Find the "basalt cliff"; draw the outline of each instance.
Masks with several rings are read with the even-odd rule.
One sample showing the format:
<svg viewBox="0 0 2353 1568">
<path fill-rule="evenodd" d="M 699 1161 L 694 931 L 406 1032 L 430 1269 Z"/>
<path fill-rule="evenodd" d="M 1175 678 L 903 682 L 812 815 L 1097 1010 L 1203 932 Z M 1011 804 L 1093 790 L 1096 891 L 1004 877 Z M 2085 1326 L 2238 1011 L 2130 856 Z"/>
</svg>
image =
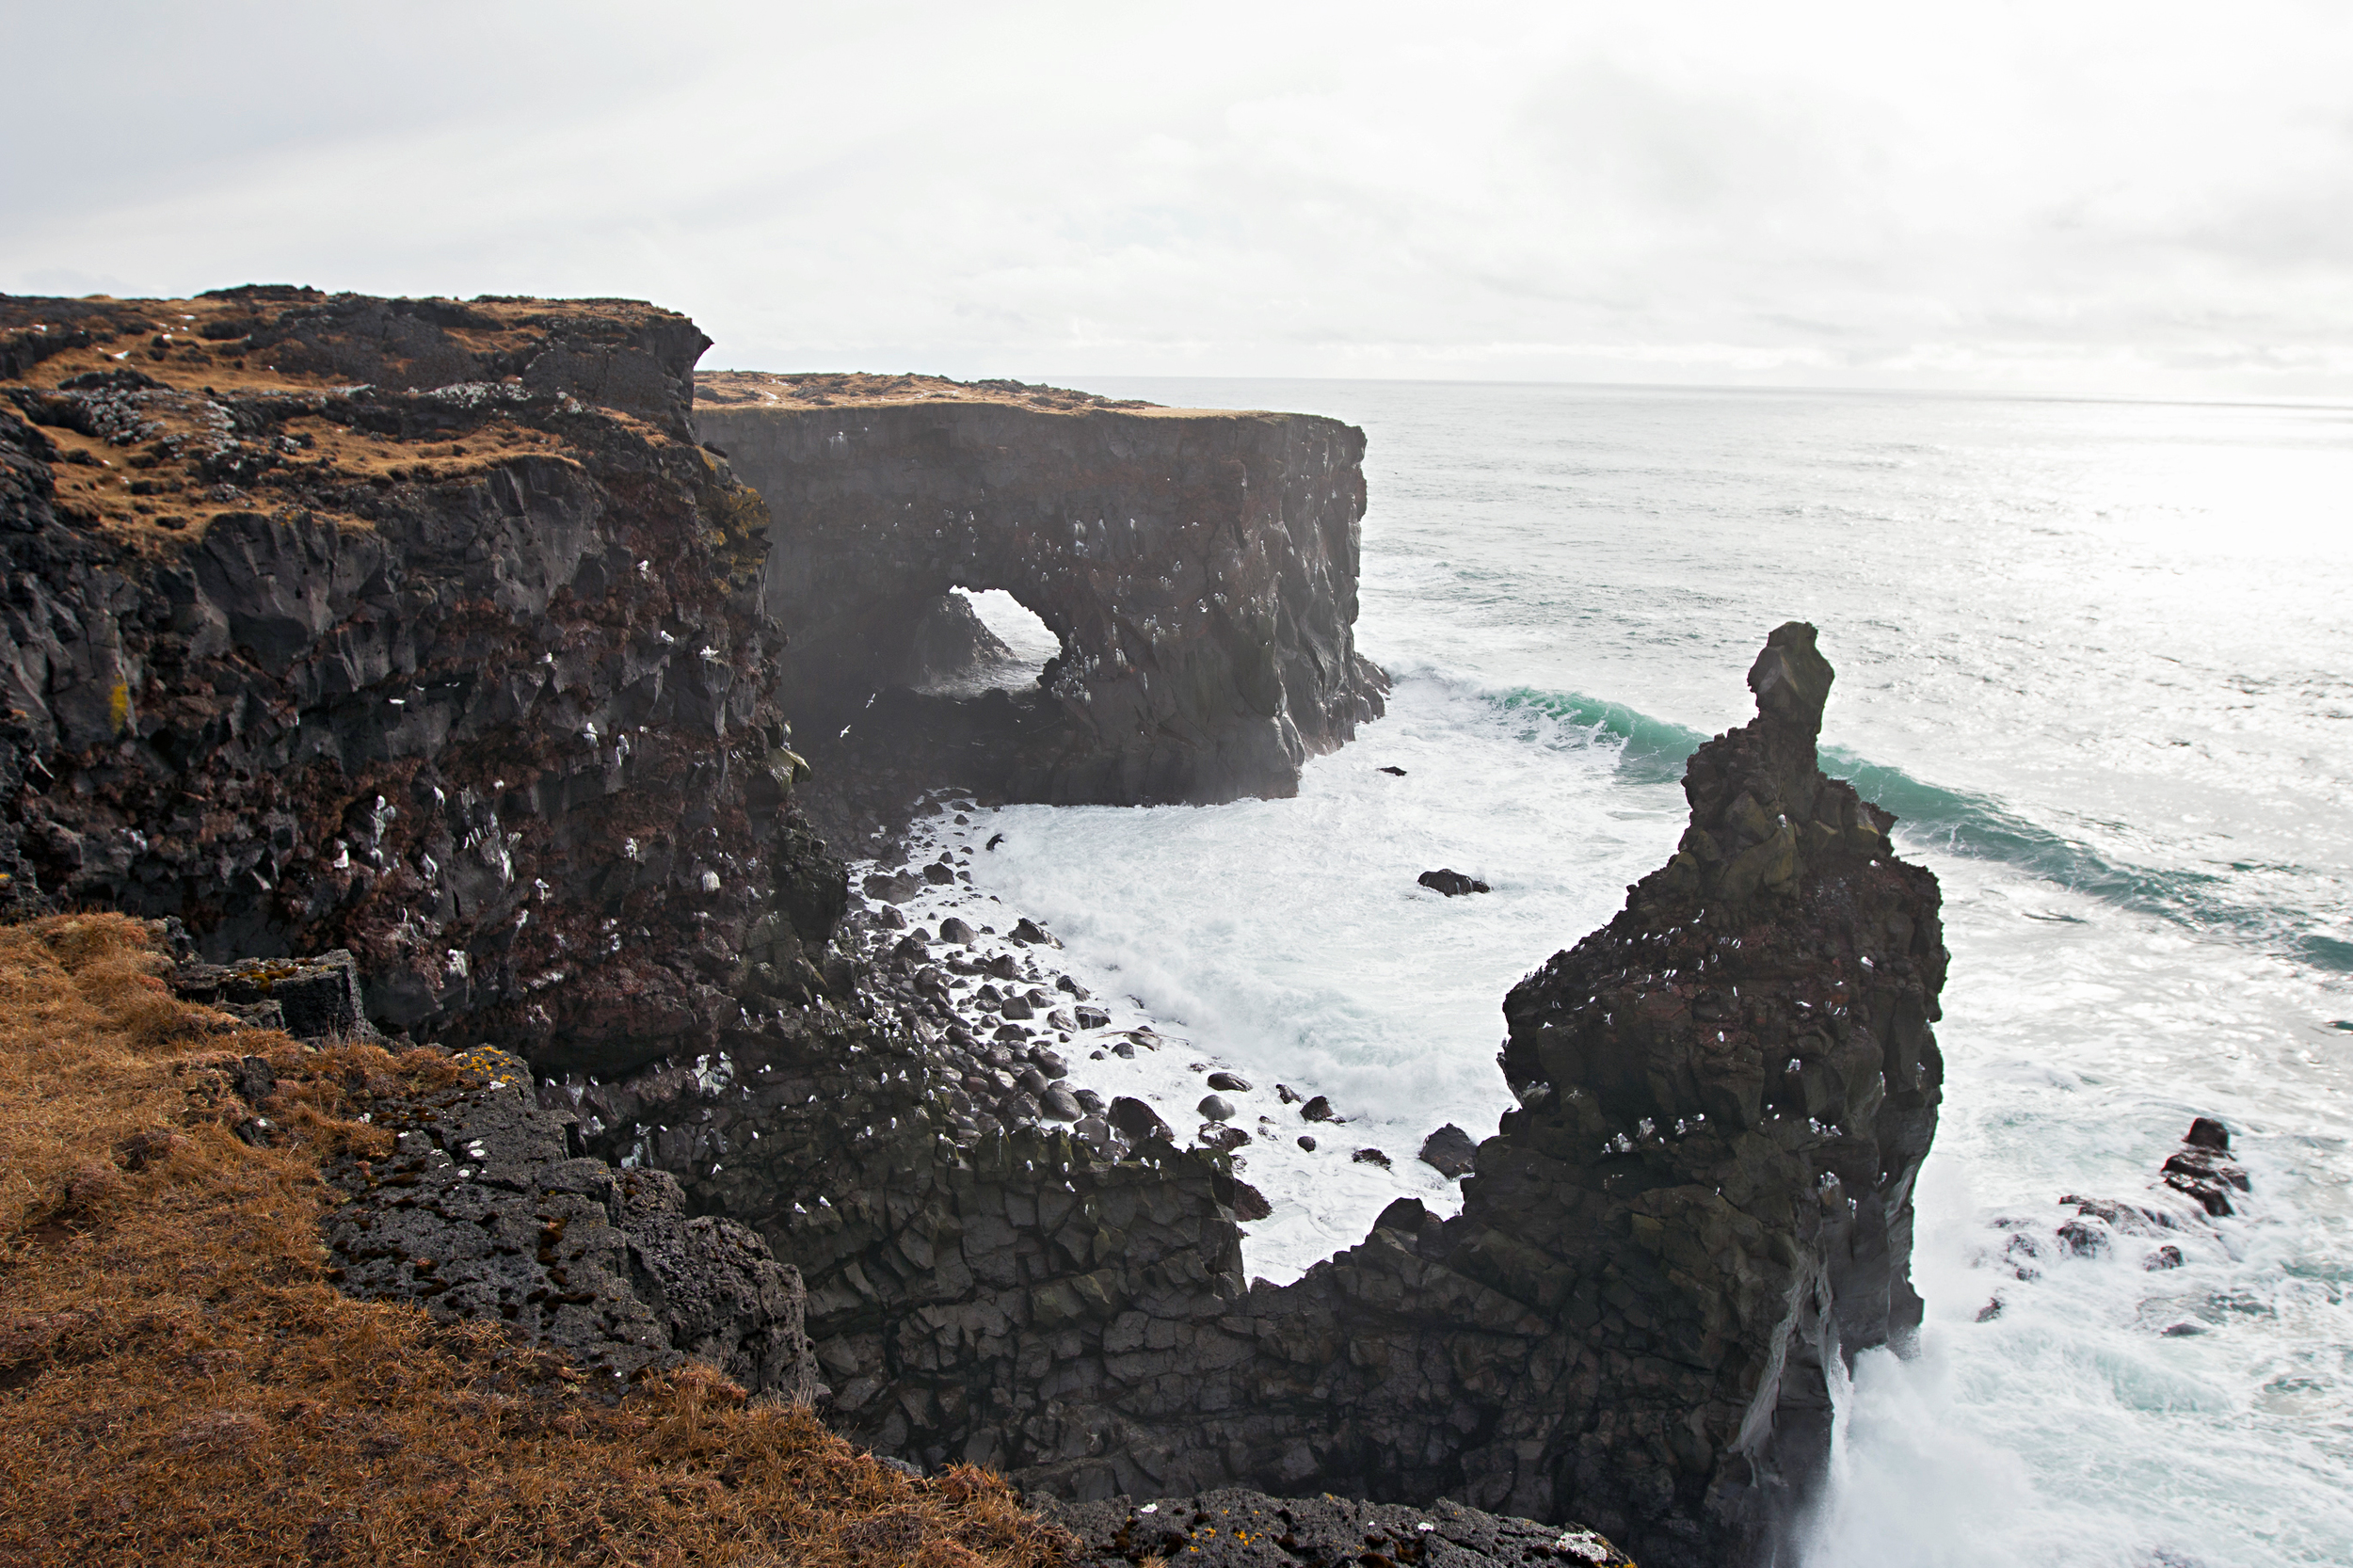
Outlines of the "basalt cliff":
<svg viewBox="0 0 2353 1568">
<path fill-rule="evenodd" d="M 1396 1203 L 1365 1240 L 1284 1288 L 1244 1279 L 1232 1161 L 1118 1107 L 1075 1118 L 1051 1086 L 1050 1022 L 975 1033 L 948 993 L 974 966 L 862 909 L 798 798 L 812 792 L 832 831 L 869 834 L 933 785 L 1039 800 L 1213 800 L 1291 789 L 1301 762 L 1377 712 L 1384 680 L 1353 648 L 1362 436 L 1327 421 L 1144 410 L 1018 387 L 722 379 L 697 396 L 692 324 L 629 302 L 410 301 L 249 288 L 184 302 L 0 300 L 0 889 L 16 909 L 92 903 L 181 922 L 201 959 L 350 951 L 374 1025 L 408 1038 L 515 1051 L 536 1077 L 536 1105 L 501 1109 L 534 1160 L 516 1191 L 565 1194 L 664 1236 L 707 1218 L 741 1240 L 674 1341 L 769 1386 L 830 1389 L 829 1421 L 917 1466 L 978 1462 L 1075 1506 L 1250 1488 L 1582 1521 L 1655 1565 L 1767 1560 L 1827 1457 L 1830 1369 L 1918 1321 L 1907 1277 L 1911 1186 L 1933 1127 L 1940 1067 L 1929 1028 L 1944 973 L 1934 879 L 1892 856 L 1884 817 L 1817 770 L 1813 744 L 1832 678 L 1806 626 L 1782 627 L 1751 673 L 1760 715 L 1691 759 L 1691 829 L 1618 916 L 1512 992 L 1502 1068 L 1522 1104 L 1479 1152 L 1455 1220 Z M 1063 647 L 1035 690 L 957 698 L 923 689 L 962 637 L 939 599 L 950 587 L 1007 588 L 1043 617 Z M 429 1302 L 520 1325 L 552 1310 L 547 1280 L 491 1267 Z M 465 1165 L 466 1128 L 431 1107 L 416 1112 L 416 1179 Z M 667 1176 L 638 1212 L 616 1168 Z"/>
<path fill-rule="evenodd" d="M 894 787 L 954 784 L 997 798 L 1063 803 L 1214 802 L 1293 793 L 1305 760 L 1337 747 L 1382 710 L 1388 680 L 1353 647 L 1364 491 L 1362 433 L 1332 420 L 1291 414 L 1172 410 L 1003 382 L 965 386 L 920 377 L 720 376 L 702 376 L 696 426 L 765 498 L 778 524 L 766 607 L 791 635 L 777 661 L 780 693 L 827 778 L 856 779 L 868 799 L 849 816 L 880 824 Z M 924 641 L 955 602 L 942 598 L 953 587 L 1003 590 L 1036 615 L 1061 644 L 1034 687 L 983 702 L 925 691 Z"/>
</svg>

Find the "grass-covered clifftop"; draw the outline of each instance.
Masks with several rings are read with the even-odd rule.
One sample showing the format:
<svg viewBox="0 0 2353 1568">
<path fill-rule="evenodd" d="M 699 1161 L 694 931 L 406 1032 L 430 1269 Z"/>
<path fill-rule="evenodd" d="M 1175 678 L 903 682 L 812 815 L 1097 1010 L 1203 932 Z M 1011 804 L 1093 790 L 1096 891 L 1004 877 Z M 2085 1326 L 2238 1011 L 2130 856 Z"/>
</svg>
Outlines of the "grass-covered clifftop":
<svg viewBox="0 0 2353 1568">
<path fill-rule="evenodd" d="M 511 1348 L 494 1326 L 436 1327 L 419 1308 L 347 1299 L 328 1282 L 320 1224 L 342 1194 L 320 1179 L 323 1160 L 391 1145 L 369 1109 L 451 1080 L 463 1059 L 358 1045 L 310 1051 L 280 1033 L 222 1032 L 219 1016 L 175 1000 L 160 977 L 169 967 L 140 921 L 85 914 L 0 927 L 0 1563 L 423 1564 L 924 1564 L 931 1568 L 1005 1568 L 1059 1561 L 1067 1537 L 1024 1512 L 1001 1481 L 966 1466 L 917 1481 L 859 1452 L 792 1405 L 758 1405 L 696 1362 L 608 1400 L 560 1359 Z M 279 1086 L 263 1110 L 284 1142 L 253 1147 L 232 1130 L 255 1113 L 234 1093 L 244 1057 L 269 1062 Z"/>
</svg>

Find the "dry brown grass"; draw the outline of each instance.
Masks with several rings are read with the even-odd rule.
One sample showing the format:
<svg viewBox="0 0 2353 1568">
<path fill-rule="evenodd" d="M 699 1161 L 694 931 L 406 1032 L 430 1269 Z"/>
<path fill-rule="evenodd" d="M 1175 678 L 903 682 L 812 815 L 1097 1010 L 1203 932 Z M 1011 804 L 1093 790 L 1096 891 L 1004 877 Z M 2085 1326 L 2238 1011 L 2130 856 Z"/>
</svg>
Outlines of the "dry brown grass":
<svg viewBox="0 0 2353 1568">
<path fill-rule="evenodd" d="M 281 1035 L 238 1034 L 239 1050 L 271 1057 L 285 1087 L 271 1112 L 291 1142 L 261 1150 L 238 1142 L 214 1016 L 170 999 L 139 923 L 102 914 L 0 928 L 0 1564 L 568 1564 L 916 1565 L 969 1568 L 1059 1562 L 1068 1538 L 1025 1512 L 1000 1480 L 967 1467 L 916 1482 L 857 1452 L 800 1410 L 748 1406 L 740 1390 L 697 1367 L 609 1405 L 572 1391 L 576 1372 L 508 1346 L 491 1329 L 439 1330 L 415 1309 L 344 1299 L 323 1280 L 318 1221 L 335 1194 L 318 1179 L 319 1160 L 336 1147 L 374 1147 L 382 1131 L 352 1119 L 367 1099 L 453 1072 L 426 1052 L 395 1058 L 371 1047 L 309 1052 Z"/>
</svg>

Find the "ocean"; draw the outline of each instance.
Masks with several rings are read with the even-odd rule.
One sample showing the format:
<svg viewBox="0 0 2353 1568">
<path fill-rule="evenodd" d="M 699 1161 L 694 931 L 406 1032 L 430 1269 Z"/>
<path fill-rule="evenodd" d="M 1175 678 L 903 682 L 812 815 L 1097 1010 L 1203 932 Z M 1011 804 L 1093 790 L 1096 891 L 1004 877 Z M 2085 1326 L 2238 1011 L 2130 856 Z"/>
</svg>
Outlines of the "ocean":
<svg viewBox="0 0 2353 1568">
<path fill-rule="evenodd" d="M 1865 1352 L 1842 1400 L 1833 1480 L 1805 1557 L 1810 1568 L 2025 1562 L 2167 1568 L 2353 1562 L 2353 409 L 1569 386 L 1133 379 L 1086 389 L 1181 406 L 1289 408 L 1346 419 L 1369 436 L 1359 647 L 1397 680 L 1388 715 L 1307 770 L 1297 799 L 1176 808 L 1011 808 L 930 821 L 935 839 L 973 841 L 976 888 L 1062 937 L 1060 963 L 1158 1048 L 1073 1062 L 1075 1082 L 1149 1097 L 1183 1131 L 1207 1066 L 1239 1074 L 1243 1174 L 1275 1207 L 1244 1241 L 1250 1271 L 1280 1282 L 1361 1237 L 1384 1203 L 1403 1192 L 1451 1212 L 1460 1197 L 1416 1152 L 1446 1122 L 1484 1139 L 1510 1100 L 1496 1064 L 1507 987 L 1609 917 L 1682 830 L 1682 762 L 1696 743 L 1752 715 L 1743 674 L 1774 625 L 1809 619 L 1838 673 L 1824 731 L 1824 765 L 1898 815 L 1897 846 L 1942 877 L 1952 968 L 1939 1035 L 1948 1067 L 1941 1125 L 1921 1185 L 1914 1273 L 1929 1307 L 1918 1355 Z M 2181 1238 L 2183 1267 L 2151 1272 L 2138 1240 L 2086 1258 L 2051 1245 L 2063 1194 L 2137 1199 L 2197 1113 L 2226 1121 L 2255 1190 L 2243 1216 Z M 1447 900 L 1415 882 L 1441 866 L 1486 880 L 1490 894 Z M 1343 1123 L 1306 1125 L 1273 1086 L 1329 1098 Z M 981 605 L 1017 642 L 1020 614 Z"/>
</svg>

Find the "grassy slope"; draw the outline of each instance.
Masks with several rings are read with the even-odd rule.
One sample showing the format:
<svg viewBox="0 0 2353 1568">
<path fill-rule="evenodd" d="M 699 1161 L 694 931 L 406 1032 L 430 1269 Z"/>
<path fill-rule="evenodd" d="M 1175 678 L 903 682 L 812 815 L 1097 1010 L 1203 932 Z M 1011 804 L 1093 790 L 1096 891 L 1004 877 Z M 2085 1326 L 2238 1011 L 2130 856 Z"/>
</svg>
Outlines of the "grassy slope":
<svg viewBox="0 0 2353 1568">
<path fill-rule="evenodd" d="M 579 1374 L 549 1358 L 511 1350 L 491 1328 L 438 1329 L 417 1309 L 346 1300 L 323 1280 L 318 1219 L 336 1195 L 317 1179 L 322 1158 L 389 1145 L 387 1134 L 357 1119 L 370 1102 L 454 1073 L 445 1058 L 354 1047 L 310 1053 L 281 1035 L 217 1035 L 214 1016 L 170 999 L 144 927 L 120 916 L 85 914 L 0 928 L 0 1564 L 524 1564 L 1051 1565 L 1069 1538 L 1028 1514 L 996 1478 L 963 1466 L 917 1482 L 828 1434 L 806 1411 L 747 1406 L 740 1390 L 696 1367 L 610 1405 L 575 1391 Z M 241 1052 L 269 1056 L 280 1074 L 282 1147 L 248 1148 L 229 1130 L 243 1116 L 224 1072 Z"/>
</svg>

